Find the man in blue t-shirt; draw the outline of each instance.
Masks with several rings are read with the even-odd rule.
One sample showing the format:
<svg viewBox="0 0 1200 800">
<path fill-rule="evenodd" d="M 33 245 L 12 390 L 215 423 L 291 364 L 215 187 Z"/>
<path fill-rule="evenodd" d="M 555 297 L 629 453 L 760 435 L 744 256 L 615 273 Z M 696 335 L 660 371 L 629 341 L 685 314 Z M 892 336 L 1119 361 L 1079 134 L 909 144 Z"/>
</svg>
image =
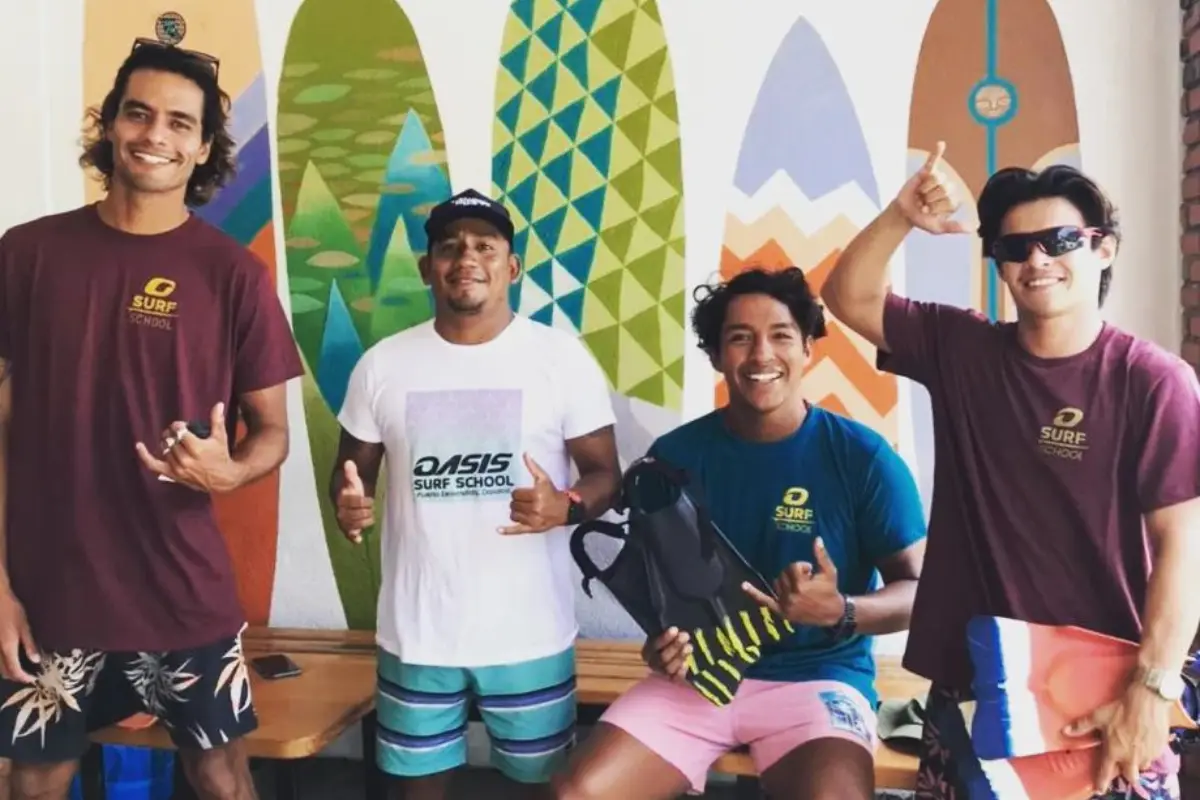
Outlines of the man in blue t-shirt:
<svg viewBox="0 0 1200 800">
<path fill-rule="evenodd" d="M 924 550 L 925 523 L 916 483 L 906 466 L 879 434 L 858 423 L 811 405 L 801 396 L 802 379 L 816 341 L 826 333 L 823 313 L 800 269 L 746 272 L 710 290 L 693 311 L 693 328 L 701 346 L 728 384 L 730 404 L 660 437 L 650 454 L 683 470 L 717 525 L 754 568 L 772 582 L 777 599 L 746 590 L 792 622 L 796 630 L 779 644 L 763 646 L 761 660 L 748 670 L 732 702 L 719 708 L 684 681 L 691 645 L 685 633 L 671 630 L 643 650 L 655 672 L 612 705 L 555 785 L 558 797 L 669 798 L 690 790 L 702 792 L 710 765 L 726 752 L 748 744 L 766 793 L 773 797 L 832 797 L 868 800 L 874 796 L 875 672 L 870 636 L 907 629 Z"/>
</svg>

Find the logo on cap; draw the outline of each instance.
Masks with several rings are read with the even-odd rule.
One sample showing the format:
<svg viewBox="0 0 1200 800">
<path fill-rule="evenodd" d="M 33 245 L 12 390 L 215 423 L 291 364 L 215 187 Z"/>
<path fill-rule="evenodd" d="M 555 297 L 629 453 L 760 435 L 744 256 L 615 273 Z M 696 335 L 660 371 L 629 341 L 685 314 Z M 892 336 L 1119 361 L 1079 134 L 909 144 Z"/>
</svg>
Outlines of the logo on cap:
<svg viewBox="0 0 1200 800">
<path fill-rule="evenodd" d="M 453 200 L 453 205 L 460 206 L 481 206 L 486 208 L 490 208 L 492 204 L 485 200 L 471 197 L 461 197 Z"/>
</svg>

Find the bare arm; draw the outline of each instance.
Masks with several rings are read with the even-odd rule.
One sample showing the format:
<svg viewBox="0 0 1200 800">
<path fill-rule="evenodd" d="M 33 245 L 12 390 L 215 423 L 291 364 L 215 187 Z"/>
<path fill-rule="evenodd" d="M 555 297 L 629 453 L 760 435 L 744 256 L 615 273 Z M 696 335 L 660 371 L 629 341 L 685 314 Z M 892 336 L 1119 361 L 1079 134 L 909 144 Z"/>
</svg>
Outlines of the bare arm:
<svg viewBox="0 0 1200 800">
<path fill-rule="evenodd" d="M 346 483 L 345 463 L 349 461 L 353 462 L 363 486 L 364 494 L 368 497 L 374 497 L 379 473 L 384 454 L 384 447 L 382 443 L 374 443 L 361 441 L 350 434 L 343 428 L 341 431 L 337 456 L 331 475 L 328 489 L 330 498 L 336 507 L 338 501 L 338 497 Z"/>
<path fill-rule="evenodd" d="M 234 448 L 232 457 L 235 468 L 234 488 L 254 482 L 279 467 L 287 457 L 289 450 L 289 434 L 287 414 L 286 384 L 278 384 L 268 388 L 243 394 L 239 399 L 239 404 L 247 429 L 247 434 Z"/>
<path fill-rule="evenodd" d="M 883 560 L 877 565 L 885 585 L 875 592 L 854 598 L 858 633 L 865 635 L 881 635 L 907 630 L 910 622 L 912 608 L 924 558 L 925 540 L 921 540 Z"/>
<path fill-rule="evenodd" d="M 1200 622 L 1200 593 L 1193 590 L 1196 575 L 1200 570 L 1200 498 L 1193 499 L 1154 511 L 1146 515 L 1145 522 L 1152 549 L 1152 571 L 1150 576 L 1144 612 L 1144 629 L 1139 652 L 1139 664 L 1144 668 L 1163 668 L 1176 672 L 1181 669 Z"/>
<path fill-rule="evenodd" d="M 1136 668 L 1120 701 L 1106 706 L 1068 726 L 1065 732 L 1069 735 L 1090 737 L 1099 731 L 1102 742 L 1101 756 L 1095 779 L 1097 790 L 1109 786 L 1118 775 L 1135 784 L 1139 773 L 1167 748 L 1174 703 L 1167 702 L 1143 683 L 1150 670 L 1163 670 L 1163 675 L 1178 675 L 1183 667 L 1186 655 L 1200 619 L 1200 595 L 1191 589 L 1200 560 L 1200 498 L 1194 498 L 1145 514 L 1145 522 L 1152 549 L 1152 567 L 1143 616 L 1144 622 Z"/>
<path fill-rule="evenodd" d="M 834 316 L 877 348 L 887 350 L 883 327 L 884 307 L 889 288 L 889 262 L 913 227 L 896 204 L 892 203 L 848 244 L 827 277 L 821 292 L 822 300 Z"/>
<path fill-rule="evenodd" d="M 939 167 L 945 147 L 940 141 L 927 161 L 903 186 L 895 199 L 865 228 L 845 248 L 824 283 L 821 294 L 823 301 L 834 316 L 880 350 L 890 351 L 884 336 L 884 309 L 890 286 L 887 265 L 909 233 L 916 227 L 933 234 L 964 233 L 975 230 L 979 224 L 972 212 L 970 221 L 962 222 L 951 219 L 959 205 L 956 186 L 943 176 Z"/>
<path fill-rule="evenodd" d="M 586 510 L 585 516 L 590 519 L 600 516 L 611 508 L 618 494 L 622 477 L 615 439 L 614 427 L 610 425 L 566 442 L 567 449 L 580 475 L 579 481 L 571 488 L 579 495 Z M 566 512 L 564 508 L 563 517 L 565 521 Z"/>
</svg>

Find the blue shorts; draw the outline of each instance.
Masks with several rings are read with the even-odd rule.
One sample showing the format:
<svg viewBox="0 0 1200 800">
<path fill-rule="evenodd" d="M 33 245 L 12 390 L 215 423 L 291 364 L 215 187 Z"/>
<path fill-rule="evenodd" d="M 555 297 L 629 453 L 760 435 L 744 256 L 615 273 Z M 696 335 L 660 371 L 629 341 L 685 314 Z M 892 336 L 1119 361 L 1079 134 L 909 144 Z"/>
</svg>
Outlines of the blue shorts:
<svg viewBox="0 0 1200 800">
<path fill-rule="evenodd" d="M 575 656 L 573 647 L 557 655 L 515 664 L 472 668 L 444 667 L 405 664 L 388 652 L 379 650 L 377 703 L 378 729 L 376 747 L 379 767 L 388 774 L 404 777 L 426 776 L 454 769 L 467 763 L 468 702 L 474 698 L 490 739 L 492 765 L 512 780 L 524 783 L 544 783 L 565 763 L 568 750 L 574 744 L 576 716 L 575 683 Z"/>
</svg>

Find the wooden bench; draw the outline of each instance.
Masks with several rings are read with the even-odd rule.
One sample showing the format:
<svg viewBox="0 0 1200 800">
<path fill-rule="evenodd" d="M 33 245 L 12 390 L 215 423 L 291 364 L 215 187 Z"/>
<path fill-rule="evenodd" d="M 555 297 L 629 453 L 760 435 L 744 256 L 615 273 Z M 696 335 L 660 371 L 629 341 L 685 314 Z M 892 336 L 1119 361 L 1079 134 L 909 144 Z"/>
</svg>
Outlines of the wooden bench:
<svg viewBox="0 0 1200 800">
<path fill-rule="evenodd" d="M 246 660 L 269 653 L 287 653 L 302 669 L 301 676 L 271 681 L 261 679 L 248 664 L 251 690 L 260 726 L 245 738 L 250 757 L 272 762 L 275 772 L 276 797 L 286 800 L 296 797 L 296 782 L 293 767 L 298 760 L 314 756 L 355 725 L 361 726 L 364 742 L 373 743 L 375 734 L 376 651 L 373 631 L 328 631 L 292 629 L 249 628 L 242 637 Z M 91 736 L 93 743 L 169 749 L 175 748 L 162 724 L 135 730 L 114 725 L 96 732 Z M 96 749 L 84 761 L 82 772 L 86 800 L 103 800 L 103 769 Z M 364 758 L 364 773 L 370 798 L 383 798 L 383 786 L 373 758 Z M 177 786 L 184 786 L 177 761 Z M 367 747 L 364 755 L 373 755 L 373 748 Z"/>
<path fill-rule="evenodd" d="M 642 661 L 640 644 L 626 641 L 580 640 L 577 644 L 577 692 L 579 705 L 606 707 L 649 672 Z M 928 692 L 929 682 L 901 668 L 898 657 L 877 656 L 877 690 L 882 700 L 907 700 Z M 912 790 L 915 786 L 918 758 L 881 743 L 876 753 L 875 769 L 876 787 L 882 789 Z M 746 778 L 757 778 L 757 773 L 748 752 L 738 751 L 726 755 L 717 761 L 712 770 L 718 773 Z"/>
<path fill-rule="evenodd" d="M 383 798 L 384 784 L 374 759 L 376 655 L 374 631 L 318 630 L 255 627 L 247 629 L 242 639 L 246 660 L 269 653 L 286 653 L 303 668 L 301 676 L 273 681 L 263 680 L 248 666 L 259 727 L 245 738 L 250 757 L 270 761 L 275 766 L 276 798 L 290 800 L 296 796 L 295 762 L 314 756 L 356 725 L 361 726 L 367 798 Z M 623 640 L 582 639 L 577 642 L 577 701 L 581 708 L 581 720 L 593 719 L 649 672 L 640 655 L 640 643 Z M 913 789 L 915 782 L 917 759 L 882 744 L 876 753 L 876 781 L 878 788 Z M 926 692 L 929 683 L 900 668 L 897 658 L 879 657 L 877 687 L 881 698 L 905 700 Z M 92 735 L 93 743 L 174 749 L 169 736 L 160 724 L 134 730 L 113 725 Z M 95 748 L 83 764 L 85 799 L 103 800 L 103 773 Z M 731 752 L 713 766 L 718 773 L 753 779 L 757 773 L 747 752 Z M 177 785 L 183 786 L 181 773 L 177 770 Z"/>
</svg>

